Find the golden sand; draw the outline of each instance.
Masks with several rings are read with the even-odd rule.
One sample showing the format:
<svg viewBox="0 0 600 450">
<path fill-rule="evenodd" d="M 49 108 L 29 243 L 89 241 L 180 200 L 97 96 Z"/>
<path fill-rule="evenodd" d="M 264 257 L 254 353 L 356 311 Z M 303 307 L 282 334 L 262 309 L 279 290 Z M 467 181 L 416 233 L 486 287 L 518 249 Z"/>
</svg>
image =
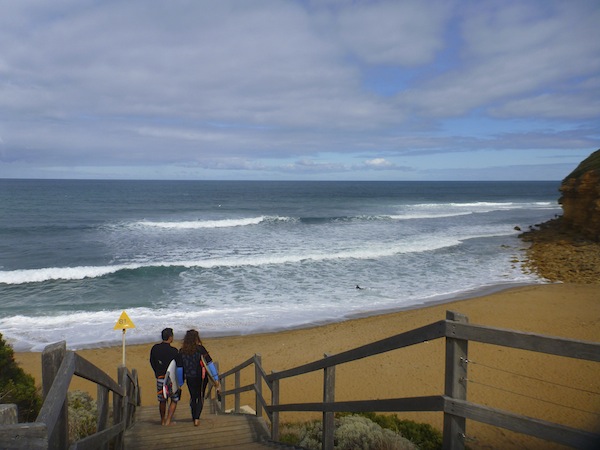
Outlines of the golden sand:
<svg viewBox="0 0 600 450">
<path fill-rule="evenodd" d="M 549 284 L 515 288 L 485 296 L 310 328 L 274 333 L 205 339 L 204 343 L 223 372 L 239 364 L 255 354 L 260 354 L 266 373 L 283 370 L 322 358 L 325 353 L 334 354 L 444 319 L 447 309 L 467 315 L 470 323 L 579 340 L 600 342 L 600 289 L 598 285 L 568 284 Z M 468 401 L 600 433 L 600 363 L 590 362 L 474 343 L 469 344 Z M 438 395 L 444 392 L 444 341 L 436 340 L 363 360 L 360 367 L 355 363 L 339 366 L 336 371 L 336 401 Z M 473 449 L 512 449 L 563 448 L 543 441 L 467 420 L 467 445 Z M 155 405 L 155 381 L 148 361 L 151 344 L 127 346 L 127 366 L 138 370 L 142 391 L 142 405 Z M 322 400 L 322 373 L 317 373 L 285 381 L 281 385 L 281 403 Z M 122 349 L 117 347 L 82 350 L 78 353 L 112 375 L 116 375 L 118 365 L 122 363 Z M 41 355 L 37 353 L 17 353 L 16 358 L 18 363 L 41 383 Z M 401 417 L 429 423 L 442 430 L 442 413 L 402 413 Z M 86 390 L 95 397 L 96 389 L 90 382 L 77 378 L 71 383 L 71 389 Z M 176 416 L 183 420 L 189 417 L 188 394 L 185 389 Z M 291 421 L 304 420 L 310 416 L 297 413 L 285 413 L 281 419 Z M 255 406 L 251 395 L 247 395 L 242 402 Z M 251 370 L 244 377 L 243 384 L 250 382 Z M 230 408 L 234 400 L 227 399 Z"/>
</svg>

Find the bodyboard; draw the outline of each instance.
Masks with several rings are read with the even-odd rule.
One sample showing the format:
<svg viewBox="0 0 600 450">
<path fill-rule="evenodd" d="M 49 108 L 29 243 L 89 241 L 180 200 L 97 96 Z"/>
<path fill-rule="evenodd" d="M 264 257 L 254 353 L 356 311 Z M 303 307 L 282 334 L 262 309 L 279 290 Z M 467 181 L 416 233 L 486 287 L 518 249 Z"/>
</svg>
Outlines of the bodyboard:
<svg viewBox="0 0 600 450">
<path fill-rule="evenodd" d="M 211 383 L 216 384 L 216 381 L 213 376 L 209 368 L 205 358 L 204 355 L 201 355 L 201 360 L 204 367 L 206 371 L 206 373 Z"/>
<path fill-rule="evenodd" d="M 201 362 L 207 375 L 208 379 L 211 383 L 205 393 L 205 399 L 209 398 L 211 392 L 214 385 L 216 385 L 216 381 L 213 376 L 209 368 L 205 358 L 204 355 L 201 355 Z M 218 401 L 222 400 L 219 392 L 217 393 L 218 399 Z"/>
<path fill-rule="evenodd" d="M 177 392 L 180 388 L 178 381 L 177 370 L 177 364 L 174 358 L 169 365 L 166 372 L 163 387 L 163 396 L 166 400 L 172 395 Z"/>
</svg>

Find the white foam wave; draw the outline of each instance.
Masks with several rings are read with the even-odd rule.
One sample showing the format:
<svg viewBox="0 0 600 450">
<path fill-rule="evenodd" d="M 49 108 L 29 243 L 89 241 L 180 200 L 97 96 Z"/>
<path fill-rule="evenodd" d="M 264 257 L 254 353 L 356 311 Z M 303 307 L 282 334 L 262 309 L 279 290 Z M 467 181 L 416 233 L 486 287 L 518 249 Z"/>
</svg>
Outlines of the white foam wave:
<svg viewBox="0 0 600 450">
<path fill-rule="evenodd" d="M 279 327 L 296 326 L 313 322 L 315 310 L 327 309 L 314 304 L 308 314 L 303 307 L 252 305 L 253 306 L 203 309 L 186 308 L 182 309 L 164 308 L 131 308 L 126 311 L 136 328 L 127 329 L 126 338 L 127 343 L 136 343 L 158 341 L 162 329 L 167 325 L 174 329 L 176 339 L 182 339 L 185 330 L 193 328 L 202 330 L 203 337 L 230 334 L 241 334 L 273 329 L 273 314 L 281 320 L 275 321 Z M 0 326 L 6 339 L 16 351 L 42 351 L 48 344 L 65 340 L 69 349 L 94 348 L 118 344 L 122 338 L 122 332 L 114 327 L 123 310 L 118 309 L 95 312 L 76 312 L 65 314 L 34 316 L 17 315 L 0 319 Z M 336 317 L 331 315 L 330 320 Z"/>
<path fill-rule="evenodd" d="M 52 268 L 28 269 L 8 271 L 0 271 L 0 284 L 14 284 L 35 283 L 53 280 L 79 280 L 87 278 L 97 278 L 126 269 L 136 269 L 143 266 L 140 264 L 130 264 L 128 265 L 104 266 L 57 267 Z"/>
<path fill-rule="evenodd" d="M 425 203 L 420 204 L 408 205 L 400 206 L 400 211 L 396 214 L 388 216 L 390 219 L 399 220 L 443 218 L 460 216 L 497 211 L 520 210 L 527 209 L 554 209 L 558 208 L 558 204 L 551 202 L 485 202 L 480 202 Z"/>
<path fill-rule="evenodd" d="M 8 271 L 0 271 L 0 284 L 12 284 L 37 283 L 56 280 L 80 280 L 88 278 L 97 278 L 124 270 L 133 270 L 152 267 L 177 267 L 210 269 L 220 267 L 231 267 L 277 265 L 281 264 L 298 263 L 306 261 L 321 261 L 352 258 L 359 259 L 373 259 L 390 256 L 401 253 L 410 253 L 430 251 L 459 244 L 460 239 L 449 237 L 439 239 L 424 238 L 406 242 L 400 242 L 391 245 L 387 244 L 373 245 L 363 248 L 349 249 L 336 252 L 325 251 L 300 254 L 282 254 L 239 256 L 232 257 L 228 256 L 203 260 L 184 260 L 137 263 L 109 266 L 89 266 L 58 268 L 29 269 Z"/>
<path fill-rule="evenodd" d="M 405 220 L 418 219 L 439 218 L 443 218 L 459 216 L 469 215 L 473 213 L 469 211 L 464 212 L 444 213 L 441 212 L 439 213 L 430 212 L 432 213 L 415 213 L 415 212 L 403 214 L 390 215 L 389 218 L 395 220 Z"/>
<path fill-rule="evenodd" d="M 136 223 L 136 225 L 148 227 L 162 228 L 165 229 L 191 229 L 214 228 L 223 228 L 256 225 L 268 219 L 264 216 L 259 216 L 259 217 L 235 219 L 209 220 L 187 221 L 178 221 L 174 222 L 164 221 L 157 222 L 153 221 L 141 221 Z"/>
<path fill-rule="evenodd" d="M 556 202 L 493 202 L 480 201 L 476 202 L 461 202 L 439 203 L 426 203 L 411 205 L 412 208 L 421 209 L 445 209 L 450 208 L 455 209 L 484 210 L 486 211 L 491 210 L 528 209 L 535 208 L 540 208 L 544 209 L 549 208 L 557 208 L 558 206 Z"/>
</svg>

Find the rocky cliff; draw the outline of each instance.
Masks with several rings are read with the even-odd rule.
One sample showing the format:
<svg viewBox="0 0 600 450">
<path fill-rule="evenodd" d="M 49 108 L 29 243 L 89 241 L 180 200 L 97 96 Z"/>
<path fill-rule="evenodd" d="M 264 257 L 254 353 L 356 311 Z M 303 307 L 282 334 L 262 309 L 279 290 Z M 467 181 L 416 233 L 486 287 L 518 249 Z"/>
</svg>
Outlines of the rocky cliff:
<svg viewBox="0 0 600 450">
<path fill-rule="evenodd" d="M 600 149 L 588 157 L 570 174 L 564 179 L 559 189 L 562 194 L 559 201 L 563 209 L 563 216 L 542 224 L 528 232 L 522 234 L 521 238 L 530 245 L 527 251 L 527 259 L 523 264 L 524 272 L 532 271 L 551 281 L 593 284 L 600 284 Z"/>
<path fill-rule="evenodd" d="M 559 200 L 563 210 L 562 226 L 578 233 L 583 237 L 600 242 L 600 150 L 597 150 L 579 164 L 577 168 L 564 179 L 560 188 L 561 196 Z"/>
</svg>

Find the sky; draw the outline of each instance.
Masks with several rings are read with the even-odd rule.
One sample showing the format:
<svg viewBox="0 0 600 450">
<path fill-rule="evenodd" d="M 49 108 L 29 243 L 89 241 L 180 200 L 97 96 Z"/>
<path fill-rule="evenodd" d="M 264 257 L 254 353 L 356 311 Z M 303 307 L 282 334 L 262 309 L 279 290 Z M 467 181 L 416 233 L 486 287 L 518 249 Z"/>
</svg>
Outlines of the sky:
<svg viewBox="0 0 600 450">
<path fill-rule="evenodd" d="M 561 180 L 600 145 L 600 0 L 405 0 L 401 1 L 353 0 L 0 0 L 0 178 L 271 180 Z"/>
</svg>

